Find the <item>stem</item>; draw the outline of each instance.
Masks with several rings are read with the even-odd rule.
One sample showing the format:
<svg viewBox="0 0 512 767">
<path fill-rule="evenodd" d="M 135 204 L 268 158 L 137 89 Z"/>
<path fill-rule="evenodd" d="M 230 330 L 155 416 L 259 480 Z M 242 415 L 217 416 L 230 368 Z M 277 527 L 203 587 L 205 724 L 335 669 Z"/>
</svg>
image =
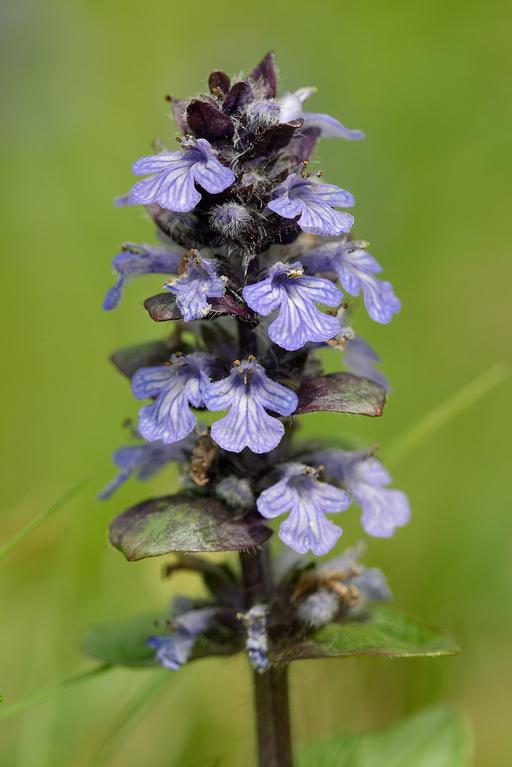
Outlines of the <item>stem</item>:
<svg viewBox="0 0 512 767">
<path fill-rule="evenodd" d="M 259 767 L 293 767 L 288 685 L 288 668 L 286 664 L 279 664 L 262 673 L 253 671 L 254 704 Z M 247 608 L 261 601 L 266 601 L 271 593 L 272 586 L 268 547 L 240 553 L 240 559 L 245 592 L 245 600 Z"/>
</svg>

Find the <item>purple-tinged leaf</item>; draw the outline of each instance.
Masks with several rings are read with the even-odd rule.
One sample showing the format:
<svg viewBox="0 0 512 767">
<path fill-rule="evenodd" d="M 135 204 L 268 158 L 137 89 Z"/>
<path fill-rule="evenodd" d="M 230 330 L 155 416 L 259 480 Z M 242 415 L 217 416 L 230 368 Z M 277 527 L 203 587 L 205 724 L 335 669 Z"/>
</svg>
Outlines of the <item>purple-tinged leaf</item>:
<svg viewBox="0 0 512 767">
<path fill-rule="evenodd" d="M 191 131 L 199 138 L 204 138 L 210 141 L 229 140 L 233 136 L 234 130 L 234 126 L 230 118 L 214 106 L 205 102 L 198 100 L 194 100 L 187 106 L 187 121 Z"/>
<path fill-rule="evenodd" d="M 269 99 L 277 97 L 277 70 L 275 60 L 275 56 L 273 52 L 269 52 L 257 66 L 253 69 L 248 78 L 252 82 L 258 85 L 261 91 L 260 96 Z"/>
<path fill-rule="evenodd" d="M 164 321 L 177 320 L 181 319 L 181 314 L 176 304 L 176 299 L 174 295 L 169 293 L 161 293 L 146 299 L 144 305 L 153 320 L 159 322 Z M 214 314 L 230 314 L 247 321 L 251 320 L 253 316 L 246 306 L 240 302 L 231 293 L 227 292 L 222 298 L 210 298 L 209 303 L 212 308 L 210 313 L 205 318 Z"/>
<path fill-rule="evenodd" d="M 336 412 L 372 416 L 381 416 L 386 400 L 386 391 L 376 383 L 366 378 L 361 378 L 349 373 L 341 372 L 304 380 L 299 391 L 299 404 L 295 414 L 301 414 L 319 411 Z"/>
<path fill-rule="evenodd" d="M 302 120 L 294 120 L 296 121 L 271 126 L 264 130 L 258 137 L 246 156 L 257 157 L 279 151 L 288 145 L 293 137 L 296 131 L 302 127 Z"/>
<path fill-rule="evenodd" d="M 196 552 L 235 551 L 253 548 L 260 545 L 271 536 L 272 531 L 263 525 L 259 517 L 249 515 L 239 519 L 219 501 L 211 498 L 188 496 L 183 494 L 152 499 L 134 506 L 112 521 L 109 533 L 110 542 L 124 554 L 129 561 L 183 551 Z"/>
<path fill-rule="evenodd" d="M 187 351 L 188 349 L 176 339 L 172 338 L 166 341 L 162 340 L 147 342 L 124 348 L 112 353 L 111 360 L 115 366 L 121 373 L 131 379 L 139 368 L 157 365 L 161 365 L 168 361 L 172 354 L 180 350 Z"/>
<path fill-rule="evenodd" d="M 253 101 L 254 97 L 253 91 L 250 85 L 247 81 L 241 81 L 234 84 L 230 90 L 223 104 L 223 111 L 229 115 L 242 111 Z"/>
<path fill-rule="evenodd" d="M 211 93 L 215 95 L 219 90 L 226 95 L 229 91 L 230 87 L 230 80 L 229 76 L 225 73 L 221 71 L 213 71 L 210 75 L 208 81 L 208 85 Z"/>
</svg>

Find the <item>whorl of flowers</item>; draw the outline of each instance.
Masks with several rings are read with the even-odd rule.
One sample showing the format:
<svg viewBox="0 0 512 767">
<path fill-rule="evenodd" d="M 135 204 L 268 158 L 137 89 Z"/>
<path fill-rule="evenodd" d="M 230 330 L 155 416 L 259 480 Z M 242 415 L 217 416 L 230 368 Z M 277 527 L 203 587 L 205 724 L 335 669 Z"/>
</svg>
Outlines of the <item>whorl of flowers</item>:
<svg viewBox="0 0 512 767">
<path fill-rule="evenodd" d="M 134 398 L 146 401 L 139 410 L 138 433 L 146 442 L 119 450 L 114 457 L 122 473 L 103 493 L 105 497 L 133 473 L 145 479 L 172 460 L 182 464 L 186 494 L 218 499 L 235 515 L 249 514 L 261 520 L 280 517 L 279 535 L 287 546 L 302 554 L 325 555 L 343 533 L 335 516 L 354 502 L 362 508 L 362 526 L 369 535 L 387 537 L 408 521 L 409 509 L 405 494 L 387 487 L 392 479 L 371 451 L 351 451 L 296 444 L 291 439 L 294 415 L 321 410 L 379 415 L 385 399 L 385 378 L 372 367 L 380 358 L 346 323 L 351 308 L 346 298 L 361 295 L 370 318 L 386 324 L 401 307 L 389 282 L 378 280 L 381 268 L 363 241 L 352 239 L 354 196 L 311 170 L 310 157 L 319 138 L 363 139 L 362 131 L 350 130 L 328 115 L 303 111 L 312 87 L 279 96 L 274 56 L 269 53 L 247 77 L 234 82 L 218 70 L 208 77 L 209 92 L 189 100 L 169 99 L 179 133 L 177 149 L 163 149 L 132 164 L 138 180 L 119 203 L 144 206 L 156 227 L 159 246 L 126 244 L 112 262 L 119 278 L 105 300 L 105 309 L 116 307 L 125 281 L 140 274 L 163 274 L 162 291 L 144 303 L 153 320 L 171 322 L 172 333 L 166 342 L 156 342 L 143 353 L 113 360 L 131 378 Z M 151 639 L 160 662 L 174 669 L 187 659 L 196 634 L 215 621 L 214 611 L 204 608 L 195 618 L 178 617 L 173 640 Z M 294 619 L 316 627 L 340 611 L 340 593 L 323 582 L 320 589 L 306 588 L 307 598 L 298 600 Z M 266 607 L 243 613 L 248 647 L 260 671 L 266 667 Z M 316 351 L 330 347 L 349 372 L 322 376 Z M 206 410 L 216 415 L 209 430 L 198 423 L 197 413 Z"/>
</svg>

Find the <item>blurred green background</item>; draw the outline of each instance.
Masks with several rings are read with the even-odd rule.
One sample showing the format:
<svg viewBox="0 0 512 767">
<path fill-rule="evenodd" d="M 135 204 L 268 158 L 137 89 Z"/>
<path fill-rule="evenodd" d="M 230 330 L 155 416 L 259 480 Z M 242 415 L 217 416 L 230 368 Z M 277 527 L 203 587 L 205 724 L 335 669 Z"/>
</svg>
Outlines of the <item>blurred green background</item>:
<svg viewBox="0 0 512 767">
<path fill-rule="evenodd" d="M 0 691 L 5 705 L 92 665 L 76 648 L 82 629 L 92 622 L 166 604 L 172 593 L 200 590 L 194 578 L 179 576 L 170 584 L 160 579 L 161 560 L 129 564 L 106 543 L 106 525 L 116 512 L 176 482 L 172 469 L 147 486 L 128 484 L 110 503 L 99 505 L 94 495 L 113 474 L 109 454 L 126 439 L 120 424 L 137 410 L 126 383 L 106 361 L 112 349 L 164 333 L 146 317 L 141 298 L 161 287 L 159 276 L 131 284 L 117 313 L 103 314 L 99 304 L 112 282 L 110 260 L 121 241 L 154 241 L 152 228 L 137 209 L 114 210 L 111 199 L 130 188 L 130 161 L 146 153 L 151 139 L 174 136 L 162 96 L 199 92 L 210 69 L 247 70 L 270 48 L 278 52 L 282 89 L 318 85 L 311 109 L 328 112 L 368 133 L 365 143 L 324 142 L 317 157 L 328 178 L 356 194 L 356 233 L 369 240 L 403 302 L 403 311 L 387 328 L 370 322 L 359 309 L 355 324 L 382 355 L 395 392 L 381 420 L 304 416 L 304 434 L 360 434 L 365 443 L 379 442 L 384 462 L 388 456 L 397 485 L 410 493 L 413 521 L 391 541 L 370 541 L 367 561 L 385 568 L 398 604 L 450 629 L 465 649 L 459 658 L 416 661 L 361 660 L 296 664 L 292 674 L 294 727 L 298 741 L 381 725 L 435 701 L 462 703 L 475 727 L 477 766 L 502 767 L 512 763 L 510 728 L 511 614 L 509 383 L 502 384 L 411 452 L 397 453 L 402 437 L 427 413 L 510 352 L 510 160 L 511 112 L 510 5 L 499 0 L 350 2 L 260 0 L 259 4 L 140 2 L 108 0 L 18 0 L 2 6 L 3 120 L 1 147 L 3 373 L 1 377 L 3 465 L 1 543 L 83 477 L 91 478 L 85 490 L 0 563 L 1 645 Z M 147 685 L 151 672 L 114 671 L 0 724 L 0 764 L 9 767 L 55 767 L 93 765 L 170 767 L 249 766 L 252 746 L 250 676 L 242 659 L 196 663 L 174 676 L 108 750 L 98 753 L 126 705 Z M 345 543 L 353 544 L 360 536 L 355 508 L 344 518 Z"/>
</svg>

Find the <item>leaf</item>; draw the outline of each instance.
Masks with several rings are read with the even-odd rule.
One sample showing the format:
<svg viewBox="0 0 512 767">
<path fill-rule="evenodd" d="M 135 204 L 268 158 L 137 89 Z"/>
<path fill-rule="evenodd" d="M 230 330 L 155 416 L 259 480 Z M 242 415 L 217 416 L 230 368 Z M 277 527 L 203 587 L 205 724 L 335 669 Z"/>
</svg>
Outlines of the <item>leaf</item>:
<svg viewBox="0 0 512 767">
<path fill-rule="evenodd" d="M 182 318 L 181 312 L 177 306 L 175 296 L 171 293 L 161 293 L 147 299 L 143 304 L 153 320 L 158 322 L 165 321 L 174 321 Z M 227 293 L 221 298 L 213 298 L 207 299 L 212 309 L 207 316 L 206 314 L 204 319 L 215 314 L 231 314 L 245 320 L 251 319 L 252 315 L 245 306 L 229 293 Z"/>
<path fill-rule="evenodd" d="M 270 154 L 279 151 L 288 145 L 298 129 L 302 128 L 303 122 L 302 118 L 287 123 L 271 126 L 260 133 L 247 153 L 247 157 L 258 157 L 264 154 Z"/>
<path fill-rule="evenodd" d="M 247 81 L 241 81 L 234 84 L 227 95 L 223 105 L 223 110 L 226 114 L 230 115 L 234 113 L 242 111 L 254 98 L 252 89 Z"/>
<path fill-rule="evenodd" d="M 271 99 L 276 97 L 277 93 L 277 71 L 274 53 L 271 51 L 262 59 L 249 75 L 248 79 L 253 82 L 259 85 L 262 97 Z"/>
<path fill-rule="evenodd" d="M 229 76 L 225 73 L 221 71 L 216 70 L 211 72 L 208 79 L 208 85 L 211 93 L 214 94 L 219 91 L 226 95 L 230 88 L 230 80 Z"/>
<path fill-rule="evenodd" d="M 129 561 L 181 551 L 198 552 L 233 551 L 249 549 L 260 545 L 271 536 L 272 531 L 261 523 L 260 519 L 252 516 L 238 518 L 216 499 L 182 494 L 151 499 L 136 505 L 119 516 L 111 522 L 109 535 L 111 543 L 123 553 Z"/>
<path fill-rule="evenodd" d="M 201 137 L 211 141 L 225 140 L 229 141 L 233 135 L 234 131 L 234 125 L 231 119 L 212 104 L 199 100 L 192 100 L 187 107 L 187 120 L 189 128 L 196 137 Z"/>
<path fill-rule="evenodd" d="M 331 623 L 319 630 L 315 634 L 300 641 L 284 640 L 274 648 L 271 657 L 274 662 L 287 662 L 303 659 L 358 656 L 407 657 L 419 657 L 453 655 L 460 651 L 457 645 L 449 635 L 424 623 L 419 619 L 390 606 L 369 606 L 368 613 L 363 618 L 340 623 Z"/>
<path fill-rule="evenodd" d="M 383 387 L 368 379 L 356 376 L 350 373 L 341 372 L 317 377 L 303 381 L 298 394 L 299 398 L 299 404 L 295 414 L 301 414 L 319 411 L 336 412 L 372 416 L 381 416 L 386 400 L 386 392 Z"/>
<path fill-rule="evenodd" d="M 84 653 L 107 664 L 134 667 L 159 667 L 154 658 L 154 650 L 147 645 L 146 641 L 150 636 L 167 634 L 168 630 L 165 623 L 169 616 L 162 613 L 148 613 L 141 615 L 128 617 L 114 622 L 93 626 L 86 631 L 81 640 L 81 648 Z M 197 639 L 192 652 L 191 660 L 213 655 L 229 655 L 238 652 L 241 647 L 232 640 L 220 642 L 211 639 L 203 635 Z"/>
<path fill-rule="evenodd" d="M 386 729 L 380 731 L 337 737 L 324 742 L 306 746 L 300 749 L 298 755 L 298 767 L 382 767 L 470 767 L 472 749 L 469 727 L 464 715 L 454 706 L 442 705 L 428 709 Z"/>
<path fill-rule="evenodd" d="M 176 338 L 165 341 L 161 340 L 143 343 L 118 350 L 112 354 L 111 360 L 117 369 L 128 378 L 132 378 L 136 371 L 142 367 L 160 365 L 168 361 L 172 354 L 179 349 L 184 351 L 183 346 L 178 343 Z"/>
</svg>

